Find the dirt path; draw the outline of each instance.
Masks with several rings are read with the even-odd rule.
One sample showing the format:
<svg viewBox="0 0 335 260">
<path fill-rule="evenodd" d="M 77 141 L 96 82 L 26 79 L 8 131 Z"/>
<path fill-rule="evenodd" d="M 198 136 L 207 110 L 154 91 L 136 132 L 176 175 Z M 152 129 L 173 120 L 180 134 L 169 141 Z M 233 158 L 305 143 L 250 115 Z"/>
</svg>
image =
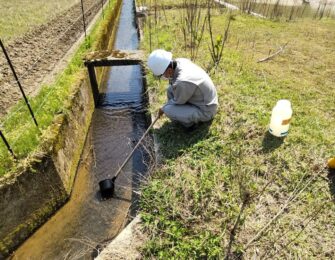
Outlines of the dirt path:
<svg viewBox="0 0 335 260">
<path fill-rule="evenodd" d="M 8 53 L 16 70 L 16 72 L 27 95 L 34 93 L 39 89 L 45 77 L 54 69 L 57 64 L 80 36 L 83 32 L 83 25 L 81 13 L 81 6 L 79 2 L 47 23 L 36 28 L 22 37 L 16 39 L 8 43 L 4 43 Z M 1 50 L 0 61 L 0 117 L 7 113 L 11 106 L 15 104 L 21 98 L 21 94 L 10 69 Z M 87 24 L 94 18 L 101 6 L 101 2 L 94 0 L 84 0 L 85 15 Z"/>
</svg>

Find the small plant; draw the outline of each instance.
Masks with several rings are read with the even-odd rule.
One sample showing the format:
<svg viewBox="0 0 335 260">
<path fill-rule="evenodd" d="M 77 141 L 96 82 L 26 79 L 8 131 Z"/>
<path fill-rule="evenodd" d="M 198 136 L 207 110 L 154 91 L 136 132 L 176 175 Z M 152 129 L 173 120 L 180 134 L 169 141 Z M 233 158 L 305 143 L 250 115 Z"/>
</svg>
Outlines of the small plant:
<svg viewBox="0 0 335 260">
<path fill-rule="evenodd" d="M 212 66 L 210 66 L 209 71 L 212 67 L 217 68 L 220 63 L 221 59 L 222 59 L 223 51 L 225 44 L 228 38 L 228 35 L 230 28 L 231 21 L 233 20 L 233 16 L 232 15 L 228 15 L 228 22 L 225 29 L 224 34 L 220 34 L 216 36 L 214 36 L 213 31 L 213 26 L 211 16 L 211 6 L 209 3 L 208 8 L 208 16 L 207 14 L 208 20 L 208 25 L 210 37 L 210 43 L 209 48 L 212 60 Z"/>
</svg>

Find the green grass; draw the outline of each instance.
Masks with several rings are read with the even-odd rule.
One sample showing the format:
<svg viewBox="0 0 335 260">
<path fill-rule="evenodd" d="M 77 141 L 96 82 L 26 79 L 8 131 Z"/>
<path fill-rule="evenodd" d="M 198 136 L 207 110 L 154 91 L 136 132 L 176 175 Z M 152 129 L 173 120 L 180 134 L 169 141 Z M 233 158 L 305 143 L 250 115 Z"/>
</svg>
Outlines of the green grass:
<svg viewBox="0 0 335 260">
<path fill-rule="evenodd" d="M 46 22 L 51 18 L 62 12 L 72 6 L 76 1 L 60 0 L 53 1 L 33 0 L 29 1 L 23 0 L 8 1 L 4 0 L 0 0 L 0 38 L 6 41 L 15 38 L 24 34 L 31 28 L 35 26 L 40 25 Z"/>
<path fill-rule="evenodd" d="M 23 164 L 35 153 L 46 151 L 52 147 L 44 147 L 43 142 L 49 137 L 51 129 L 50 127 L 53 123 L 53 121 L 58 114 L 66 114 L 68 109 L 70 109 L 71 100 L 71 96 L 86 73 L 83 63 L 83 57 L 89 52 L 96 49 L 97 46 L 108 22 L 108 18 L 113 12 L 115 1 L 111 1 L 111 5 L 106 10 L 106 15 L 104 20 L 100 20 L 93 30 L 91 34 L 87 39 L 79 48 L 76 52 L 66 68 L 58 77 L 54 84 L 48 85 L 42 87 L 38 95 L 29 99 L 37 120 L 39 127 L 36 127 L 25 104 L 22 100 L 15 106 L 11 110 L 6 117 L 1 119 L 0 123 L 3 124 L 2 131 L 9 143 L 17 158 L 15 161 L 1 140 L 0 144 L 0 176 L 9 173 L 17 171 L 17 167 Z"/>
<path fill-rule="evenodd" d="M 165 119 L 155 132 L 161 145 L 162 162 L 152 175 L 148 185 L 143 189 L 142 202 L 142 214 L 145 227 L 150 239 L 143 251 L 145 257 L 186 259 L 205 258 L 225 258 L 234 259 L 242 256 L 249 260 L 256 254 L 257 258 L 282 259 L 290 258 L 321 259 L 333 256 L 335 236 L 333 231 L 335 207 L 334 202 L 335 190 L 334 177 L 325 166 L 327 159 L 335 155 L 334 122 L 334 71 L 335 21 L 326 19 L 318 21 L 306 19 L 290 23 L 281 23 L 235 14 L 221 65 L 211 75 L 218 89 L 220 106 L 218 113 L 211 125 L 204 125 L 191 134 L 183 132 L 181 128 Z M 189 50 L 184 48 L 177 10 L 170 10 L 161 15 L 156 27 L 152 16 L 152 48 L 166 48 L 172 51 L 175 57 L 189 57 Z M 288 137 L 282 139 L 274 138 L 267 132 L 272 108 L 282 97 L 292 101 L 293 116 Z M 153 96 L 152 110 L 156 111 L 165 101 L 165 82 L 155 81 L 150 74 L 148 78 L 149 90 Z M 196 62 L 206 69 L 211 63 L 208 47 L 209 36 L 206 32 Z M 227 15 L 216 12 L 213 18 L 216 35 L 222 34 Z M 258 59 L 268 56 L 270 50 L 274 52 L 288 41 L 286 51 L 267 62 L 257 63 Z M 149 27 L 146 23 L 144 41 L 141 47 L 149 52 Z"/>
</svg>

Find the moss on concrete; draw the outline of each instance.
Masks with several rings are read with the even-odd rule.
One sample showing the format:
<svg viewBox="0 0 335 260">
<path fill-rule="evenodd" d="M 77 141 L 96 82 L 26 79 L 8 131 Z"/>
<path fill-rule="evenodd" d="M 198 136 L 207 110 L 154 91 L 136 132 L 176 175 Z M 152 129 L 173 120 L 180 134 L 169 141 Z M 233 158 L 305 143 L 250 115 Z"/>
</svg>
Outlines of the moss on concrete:
<svg viewBox="0 0 335 260">
<path fill-rule="evenodd" d="M 4 255 L 9 254 L 13 248 L 19 245 L 21 240 L 32 233 L 48 219 L 60 206 L 64 204 L 68 197 L 65 193 L 60 196 L 52 200 L 47 203 L 42 207 L 29 216 L 25 222 L 19 225 L 10 233 L 6 237 L 0 241 L 0 252 Z"/>
</svg>

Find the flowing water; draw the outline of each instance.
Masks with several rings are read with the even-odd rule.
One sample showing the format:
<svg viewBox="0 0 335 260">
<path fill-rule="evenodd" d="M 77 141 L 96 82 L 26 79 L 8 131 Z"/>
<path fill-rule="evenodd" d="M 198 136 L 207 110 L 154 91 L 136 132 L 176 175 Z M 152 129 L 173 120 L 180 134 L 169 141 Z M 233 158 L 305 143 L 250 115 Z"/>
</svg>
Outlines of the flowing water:
<svg viewBox="0 0 335 260">
<path fill-rule="evenodd" d="M 145 115 L 145 98 L 143 98 L 143 89 L 142 74 L 140 66 L 110 67 L 102 85 L 99 103 L 99 107 L 95 109 L 90 129 L 70 200 L 46 223 L 31 236 L 13 255 L 13 259 L 91 259 L 93 255 L 97 253 L 99 246 L 108 241 L 120 232 L 128 218 L 134 215 L 136 211 L 138 197 L 136 191 L 150 164 L 151 139 L 147 138 L 144 145 L 134 153 L 134 155 L 116 181 L 115 195 L 111 200 L 101 201 L 98 184 L 100 180 L 112 177 L 130 152 L 145 130 L 148 125 L 148 119 Z M 126 50 L 138 49 L 138 36 L 134 16 L 134 1 L 124 1 L 114 48 Z"/>
</svg>

